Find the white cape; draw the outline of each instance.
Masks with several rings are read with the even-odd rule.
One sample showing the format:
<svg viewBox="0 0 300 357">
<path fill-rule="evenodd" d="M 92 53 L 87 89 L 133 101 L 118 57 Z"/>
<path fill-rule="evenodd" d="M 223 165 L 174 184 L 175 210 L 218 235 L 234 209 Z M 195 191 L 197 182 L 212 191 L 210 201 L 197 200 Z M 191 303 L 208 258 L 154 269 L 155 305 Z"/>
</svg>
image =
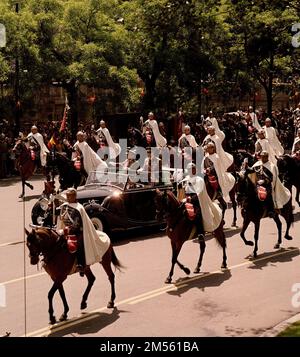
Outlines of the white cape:
<svg viewBox="0 0 300 357">
<path fill-rule="evenodd" d="M 83 225 L 83 240 L 85 253 L 85 257 L 86 265 L 91 265 L 98 262 L 101 262 L 103 256 L 106 252 L 111 244 L 110 239 L 106 233 L 96 230 L 93 225 L 83 206 L 79 203 L 65 203 L 62 205 L 67 205 L 74 208 L 78 210 L 81 216 Z M 64 228 L 64 224 L 62 220 L 58 217 L 57 227 L 57 231 L 58 231 Z"/>
<path fill-rule="evenodd" d="M 210 118 L 207 119 L 211 122 L 212 125 L 215 129 L 215 133 L 220 139 L 222 144 L 223 140 L 224 142 L 225 136 L 224 132 L 220 130 L 217 119 L 214 117 Z"/>
<path fill-rule="evenodd" d="M 83 157 L 83 162 L 84 168 L 88 175 L 91 171 L 103 171 L 108 167 L 105 161 L 102 160 L 92 149 L 85 141 L 81 142 L 77 141 L 74 146 L 78 146 L 78 147 L 82 153 Z"/>
<path fill-rule="evenodd" d="M 296 147 L 300 145 L 300 144 L 297 143 L 300 143 L 300 137 L 296 137 L 293 144 L 292 151 L 292 152 L 290 153 L 295 154 L 297 150 Z"/>
<path fill-rule="evenodd" d="M 46 164 L 47 157 L 47 153 L 49 153 L 49 151 L 46 145 L 45 145 L 43 136 L 39 133 L 34 133 L 36 134 L 30 133 L 29 134 L 27 137 L 28 138 L 33 137 L 38 143 L 40 147 L 40 156 L 41 166 L 45 166 Z"/>
<path fill-rule="evenodd" d="M 191 183 L 196 194 L 197 193 L 201 209 L 202 216 L 204 229 L 207 232 L 212 232 L 216 230 L 220 226 L 222 219 L 222 211 L 217 203 L 211 201 L 211 200 L 207 193 L 204 181 L 201 177 L 197 176 L 192 177 L 188 176 L 183 180 Z"/>
<path fill-rule="evenodd" d="M 163 137 L 160 132 L 159 129 L 158 125 L 156 120 L 148 120 L 144 123 L 147 125 L 149 125 L 153 132 L 154 137 L 156 142 L 157 147 L 159 147 L 161 148 L 166 146 L 167 142 L 166 138 Z"/>
<path fill-rule="evenodd" d="M 268 127 L 264 126 L 263 128 L 266 134 L 266 140 L 267 138 L 274 151 L 276 156 L 280 156 L 284 154 L 284 150 L 276 134 L 276 131 L 274 127 Z"/>
<path fill-rule="evenodd" d="M 273 148 L 270 143 L 267 139 L 258 139 L 256 143 L 259 143 L 262 149 L 262 151 L 264 151 L 268 152 L 269 156 L 269 161 L 271 161 L 275 166 L 277 162 L 276 158 L 276 154 Z"/>
<path fill-rule="evenodd" d="M 112 138 L 108 129 L 106 128 L 102 128 L 100 127 L 97 131 L 98 135 L 101 133 L 103 133 L 108 145 L 110 154 L 110 159 L 115 159 L 121 153 L 121 149 L 120 145 L 114 142 Z"/>
<path fill-rule="evenodd" d="M 214 136 L 208 135 L 205 137 L 204 142 L 209 139 L 213 141 L 215 145 L 216 149 L 216 152 L 220 158 L 223 164 L 222 165 L 224 169 L 225 170 L 226 170 L 233 164 L 234 160 L 232 155 L 224 151 L 223 147 L 222 146 L 222 141 L 216 134 L 212 135 Z"/>
<path fill-rule="evenodd" d="M 180 146 L 181 140 L 184 138 L 186 138 L 192 148 L 197 148 L 198 146 L 197 142 L 196 141 L 194 136 L 190 134 L 186 135 L 187 134 L 181 134 L 183 135 L 179 138 L 178 143 L 179 148 Z"/>
<path fill-rule="evenodd" d="M 291 193 L 290 192 L 281 182 L 278 175 L 278 167 L 269 161 L 267 163 L 263 164 L 261 160 L 257 161 L 252 167 L 253 168 L 258 167 L 262 165 L 268 169 L 273 175 L 272 188 L 272 196 L 274 204 L 275 209 L 280 209 L 289 201 L 291 197 Z"/>
<path fill-rule="evenodd" d="M 218 177 L 218 181 L 222 191 L 223 197 L 227 196 L 234 186 L 235 184 L 235 179 L 233 175 L 225 170 L 223 163 L 220 159 L 218 155 L 216 153 L 211 155 L 207 153 L 205 156 L 209 158 L 213 163 L 216 173 Z M 204 164 L 204 159 L 203 162 Z"/>
<path fill-rule="evenodd" d="M 249 114 L 251 118 L 253 126 L 253 127 L 257 129 L 258 131 L 262 129 L 261 125 L 259 123 L 256 113 L 253 112 Z"/>
</svg>

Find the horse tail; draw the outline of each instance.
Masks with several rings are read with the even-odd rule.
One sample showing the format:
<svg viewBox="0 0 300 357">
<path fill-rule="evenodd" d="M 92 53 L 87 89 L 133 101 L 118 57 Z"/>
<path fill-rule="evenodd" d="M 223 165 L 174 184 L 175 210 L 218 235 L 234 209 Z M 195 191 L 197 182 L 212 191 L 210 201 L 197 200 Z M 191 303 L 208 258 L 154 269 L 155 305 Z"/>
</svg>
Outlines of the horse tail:
<svg viewBox="0 0 300 357">
<path fill-rule="evenodd" d="M 122 267 L 124 270 L 125 266 L 123 266 L 117 257 L 113 248 L 112 246 L 111 249 L 111 260 L 113 265 L 120 271 L 121 271 Z"/>
</svg>

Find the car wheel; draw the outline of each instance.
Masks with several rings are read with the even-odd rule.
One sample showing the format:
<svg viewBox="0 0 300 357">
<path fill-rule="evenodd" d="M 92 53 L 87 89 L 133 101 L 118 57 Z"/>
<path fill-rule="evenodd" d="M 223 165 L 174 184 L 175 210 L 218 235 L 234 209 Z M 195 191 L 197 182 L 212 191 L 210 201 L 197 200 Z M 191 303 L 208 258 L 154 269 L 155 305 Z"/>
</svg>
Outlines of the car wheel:
<svg viewBox="0 0 300 357">
<path fill-rule="evenodd" d="M 104 231 L 104 227 L 103 220 L 101 218 L 94 216 L 95 217 L 91 217 L 91 220 L 93 224 L 96 229 L 96 230 L 103 231 Z"/>
</svg>

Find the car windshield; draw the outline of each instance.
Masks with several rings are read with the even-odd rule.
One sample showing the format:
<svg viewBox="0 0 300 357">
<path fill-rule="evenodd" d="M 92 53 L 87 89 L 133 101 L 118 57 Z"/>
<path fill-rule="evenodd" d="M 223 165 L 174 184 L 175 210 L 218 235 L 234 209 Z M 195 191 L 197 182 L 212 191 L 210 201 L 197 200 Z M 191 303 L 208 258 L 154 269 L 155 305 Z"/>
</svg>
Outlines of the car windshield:
<svg viewBox="0 0 300 357">
<path fill-rule="evenodd" d="M 101 171 L 91 171 L 88 176 L 85 186 L 90 185 L 99 185 L 116 187 L 122 190 L 124 190 L 127 181 L 128 175 L 114 172 L 108 172 L 104 173 Z"/>
</svg>

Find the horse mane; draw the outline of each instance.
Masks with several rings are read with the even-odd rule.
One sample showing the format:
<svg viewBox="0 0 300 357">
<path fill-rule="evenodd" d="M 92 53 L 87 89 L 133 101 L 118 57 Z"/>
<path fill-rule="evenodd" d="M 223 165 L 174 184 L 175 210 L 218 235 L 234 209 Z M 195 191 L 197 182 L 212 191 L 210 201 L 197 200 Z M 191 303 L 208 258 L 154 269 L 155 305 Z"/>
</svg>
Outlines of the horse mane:
<svg viewBox="0 0 300 357">
<path fill-rule="evenodd" d="M 167 194 L 169 198 L 174 204 L 175 205 L 177 206 L 175 207 L 179 207 L 180 205 L 180 203 L 177 198 L 172 191 L 169 190 L 168 189 Z"/>
</svg>

